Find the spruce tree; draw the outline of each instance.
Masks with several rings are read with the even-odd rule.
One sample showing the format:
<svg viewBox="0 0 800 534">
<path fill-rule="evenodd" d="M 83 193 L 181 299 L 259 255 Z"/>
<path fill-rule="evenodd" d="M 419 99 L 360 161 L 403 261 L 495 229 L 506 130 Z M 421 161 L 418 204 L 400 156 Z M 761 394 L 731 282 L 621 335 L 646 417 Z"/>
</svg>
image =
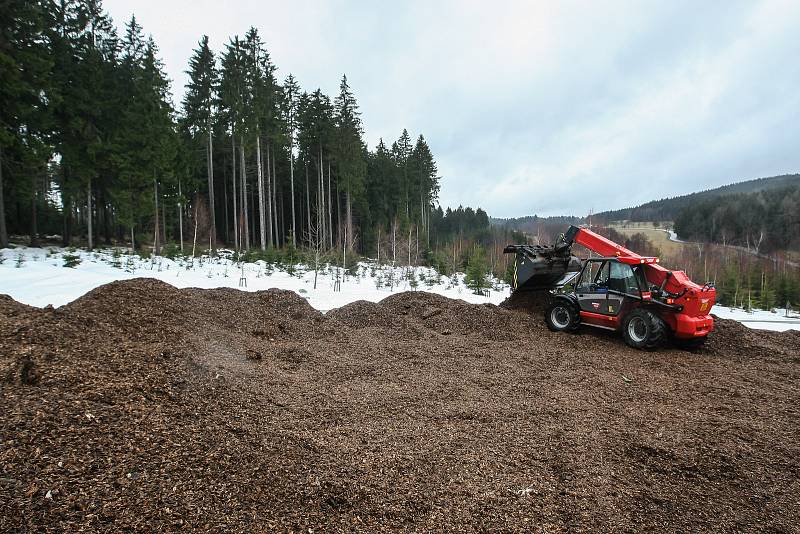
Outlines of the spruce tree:
<svg viewBox="0 0 800 534">
<path fill-rule="evenodd" d="M 213 140 L 214 134 L 215 106 L 218 100 L 217 89 L 219 80 L 215 57 L 208 44 L 208 37 L 203 35 L 189 62 L 189 79 L 182 103 L 183 117 L 182 121 L 193 147 L 204 147 L 202 159 L 205 167 L 207 183 L 208 200 L 211 222 L 211 243 L 212 249 L 216 248 L 217 232 L 213 153 L 214 147 Z M 195 149 L 188 154 L 195 156 L 195 163 L 200 151 Z M 201 165 L 194 163 L 193 168 L 197 169 Z"/>
<path fill-rule="evenodd" d="M 245 233 L 246 229 L 245 220 L 246 209 L 242 203 L 243 198 L 242 187 L 244 185 L 242 164 L 244 149 L 241 145 L 245 131 L 245 112 L 247 104 L 245 100 L 245 61 L 242 43 L 237 36 L 230 40 L 222 57 L 219 92 L 219 107 L 221 118 L 230 135 L 231 156 L 230 160 L 231 164 L 232 217 L 233 221 L 235 246 L 238 249 L 246 249 L 250 245 Z"/>
<path fill-rule="evenodd" d="M 0 247 L 9 245 L 6 215 L 6 198 L 24 199 L 30 211 L 14 214 L 20 218 L 30 214 L 31 240 L 36 243 L 36 211 L 39 200 L 40 178 L 44 173 L 51 154 L 50 139 L 52 131 L 51 120 L 51 103 L 48 96 L 52 94 L 52 80 L 50 76 L 52 65 L 46 28 L 49 23 L 47 11 L 41 3 L 22 0 L 5 1 L 0 13 L 0 110 Z"/>
<path fill-rule="evenodd" d="M 364 157 L 364 144 L 362 138 L 363 130 L 356 100 L 349 87 L 346 76 L 343 76 L 340 85 L 340 93 L 335 100 L 334 104 L 335 112 L 335 158 L 339 182 L 345 194 L 346 202 L 345 231 L 344 237 L 346 250 L 351 253 L 354 243 L 353 220 L 352 206 L 354 197 L 360 199 L 364 191 L 364 179 L 366 171 L 366 163 Z"/>
<path fill-rule="evenodd" d="M 295 206 L 294 160 L 295 161 L 294 153 L 295 141 L 297 133 L 297 117 L 300 93 L 300 86 L 290 73 L 283 85 L 283 97 L 281 100 L 281 110 L 284 123 L 286 126 L 286 136 L 289 144 L 288 153 L 290 168 L 290 195 L 291 217 L 291 233 L 292 247 L 296 247 L 296 240 L 297 232 Z"/>
</svg>

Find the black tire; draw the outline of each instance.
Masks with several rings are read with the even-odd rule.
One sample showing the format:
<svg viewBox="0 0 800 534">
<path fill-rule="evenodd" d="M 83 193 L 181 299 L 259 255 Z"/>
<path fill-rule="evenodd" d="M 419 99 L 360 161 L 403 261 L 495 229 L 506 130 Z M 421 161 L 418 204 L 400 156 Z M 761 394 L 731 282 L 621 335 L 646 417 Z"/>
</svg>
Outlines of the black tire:
<svg viewBox="0 0 800 534">
<path fill-rule="evenodd" d="M 656 348 L 663 344 L 667 336 L 668 332 L 667 326 L 661 318 L 650 310 L 639 308 L 634 310 L 624 318 L 622 332 L 626 343 L 631 347 L 643 350 L 651 350 Z"/>
<path fill-rule="evenodd" d="M 545 321 L 549 329 L 556 332 L 573 332 L 577 330 L 580 324 L 580 316 L 577 308 L 570 302 L 564 299 L 556 299 L 549 305 L 545 314 Z"/>
</svg>

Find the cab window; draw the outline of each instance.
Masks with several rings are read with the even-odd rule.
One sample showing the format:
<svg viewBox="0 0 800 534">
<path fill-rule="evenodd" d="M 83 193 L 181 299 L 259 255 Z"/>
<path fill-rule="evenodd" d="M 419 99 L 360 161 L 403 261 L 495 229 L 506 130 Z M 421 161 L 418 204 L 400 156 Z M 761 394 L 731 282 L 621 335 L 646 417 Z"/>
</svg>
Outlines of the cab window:
<svg viewBox="0 0 800 534">
<path fill-rule="evenodd" d="M 610 268 L 608 285 L 609 289 L 630 294 L 638 294 L 640 290 L 639 281 L 630 265 L 618 262 L 610 262 Z"/>
<path fill-rule="evenodd" d="M 596 276 L 595 281 L 598 286 L 607 287 L 608 282 L 609 278 L 609 268 L 611 264 L 610 262 L 603 262 L 602 266 Z"/>
<path fill-rule="evenodd" d="M 576 287 L 580 291 L 590 292 L 595 290 L 599 287 L 605 287 L 609 276 L 609 267 L 608 262 L 596 261 L 587 264 Z"/>
</svg>

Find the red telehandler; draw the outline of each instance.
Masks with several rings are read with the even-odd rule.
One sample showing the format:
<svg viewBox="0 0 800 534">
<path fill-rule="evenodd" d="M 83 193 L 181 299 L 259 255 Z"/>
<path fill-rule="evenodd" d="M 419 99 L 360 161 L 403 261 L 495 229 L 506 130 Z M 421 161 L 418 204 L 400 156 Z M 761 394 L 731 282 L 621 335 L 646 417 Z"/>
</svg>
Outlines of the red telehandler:
<svg viewBox="0 0 800 534">
<path fill-rule="evenodd" d="M 654 349 L 670 337 L 679 345 L 696 347 L 705 341 L 714 324 L 710 311 L 715 301 L 716 291 L 712 282 L 700 285 L 691 281 L 683 271 L 669 271 L 660 265 L 658 258 L 641 256 L 586 228 L 571 226 L 553 246 L 529 245 L 508 245 L 503 252 L 515 254 L 513 291 L 549 290 L 553 295 L 544 318 L 550 330 L 570 332 L 577 330 L 581 324 L 621 332 L 627 344 L 638 349 Z M 581 260 L 571 254 L 571 246 L 576 243 L 599 255 Z"/>
</svg>

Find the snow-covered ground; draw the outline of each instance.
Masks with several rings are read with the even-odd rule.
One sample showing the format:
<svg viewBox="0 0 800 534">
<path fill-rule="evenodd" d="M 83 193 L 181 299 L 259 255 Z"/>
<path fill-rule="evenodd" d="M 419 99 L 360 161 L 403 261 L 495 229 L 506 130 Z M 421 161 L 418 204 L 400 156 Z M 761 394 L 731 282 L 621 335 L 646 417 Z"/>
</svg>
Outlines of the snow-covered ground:
<svg viewBox="0 0 800 534">
<path fill-rule="evenodd" d="M 476 295 L 464 285 L 462 273 L 452 277 L 440 276 L 432 269 L 380 266 L 360 262 L 355 276 L 333 266 L 319 270 L 315 289 L 313 267 L 297 266 L 291 272 L 260 261 L 249 263 L 233 262 L 224 252 L 215 257 L 169 259 L 162 257 L 142 258 L 125 254 L 122 250 L 72 251 L 54 247 L 45 249 L 18 247 L 0 250 L 0 294 L 6 293 L 19 302 L 41 307 L 51 304 L 56 307 L 72 301 L 94 288 L 112 281 L 142 277 L 156 278 L 179 288 L 192 287 L 206 288 L 229 287 L 252 291 L 280 288 L 294 291 L 305 297 L 313 307 L 325 311 L 359 300 L 378 301 L 394 293 L 413 290 L 424 290 L 474 303 L 501 303 L 509 294 L 509 286 L 496 281 L 488 296 Z M 81 261 L 72 268 L 65 267 L 65 256 L 77 256 Z M 334 291 L 338 272 L 341 290 Z"/>
<path fill-rule="evenodd" d="M 714 306 L 711 312 L 719 317 L 738 321 L 751 328 L 758 329 L 778 331 L 795 330 L 800 330 L 800 312 L 795 311 L 791 311 L 787 314 L 786 309 L 776 309 L 775 311 L 755 310 L 748 312 L 742 309 L 722 306 Z"/>
<path fill-rule="evenodd" d="M 669 240 L 679 243 L 689 243 L 686 241 L 682 240 L 677 237 L 677 233 L 673 230 L 664 230 L 668 235 Z"/>
<path fill-rule="evenodd" d="M 145 277 L 156 278 L 179 288 L 190 287 L 208 288 L 227 287 L 253 291 L 275 288 L 291 290 L 306 298 L 313 307 L 325 311 L 359 300 L 378 301 L 394 293 L 412 290 L 427 291 L 475 303 L 500 303 L 510 294 L 509 286 L 496 281 L 488 296 L 476 295 L 464 285 L 463 274 L 448 277 L 438 275 L 433 269 L 380 266 L 364 262 L 359 264 L 355 276 L 331 266 L 320 270 L 315 290 L 313 267 L 297 266 L 289 272 L 261 261 L 250 263 L 236 263 L 224 254 L 213 258 L 175 259 L 156 257 L 146 259 L 126 254 L 122 250 L 72 251 L 55 247 L 46 249 L 19 247 L 0 250 L 0 294 L 6 294 L 23 303 L 41 307 L 48 305 L 59 306 L 74 300 L 96 287 L 117 280 Z M 737 320 L 751 328 L 782 331 L 792 329 L 800 330 L 800 316 L 796 313 L 787 318 L 785 310 L 748 312 L 716 305 L 711 312 L 720 317 Z M 65 258 L 78 257 L 80 262 L 72 268 L 65 267 Z M 337 273 L 341 282 L 341 291 L 334 291 Z"/>
</svg>

